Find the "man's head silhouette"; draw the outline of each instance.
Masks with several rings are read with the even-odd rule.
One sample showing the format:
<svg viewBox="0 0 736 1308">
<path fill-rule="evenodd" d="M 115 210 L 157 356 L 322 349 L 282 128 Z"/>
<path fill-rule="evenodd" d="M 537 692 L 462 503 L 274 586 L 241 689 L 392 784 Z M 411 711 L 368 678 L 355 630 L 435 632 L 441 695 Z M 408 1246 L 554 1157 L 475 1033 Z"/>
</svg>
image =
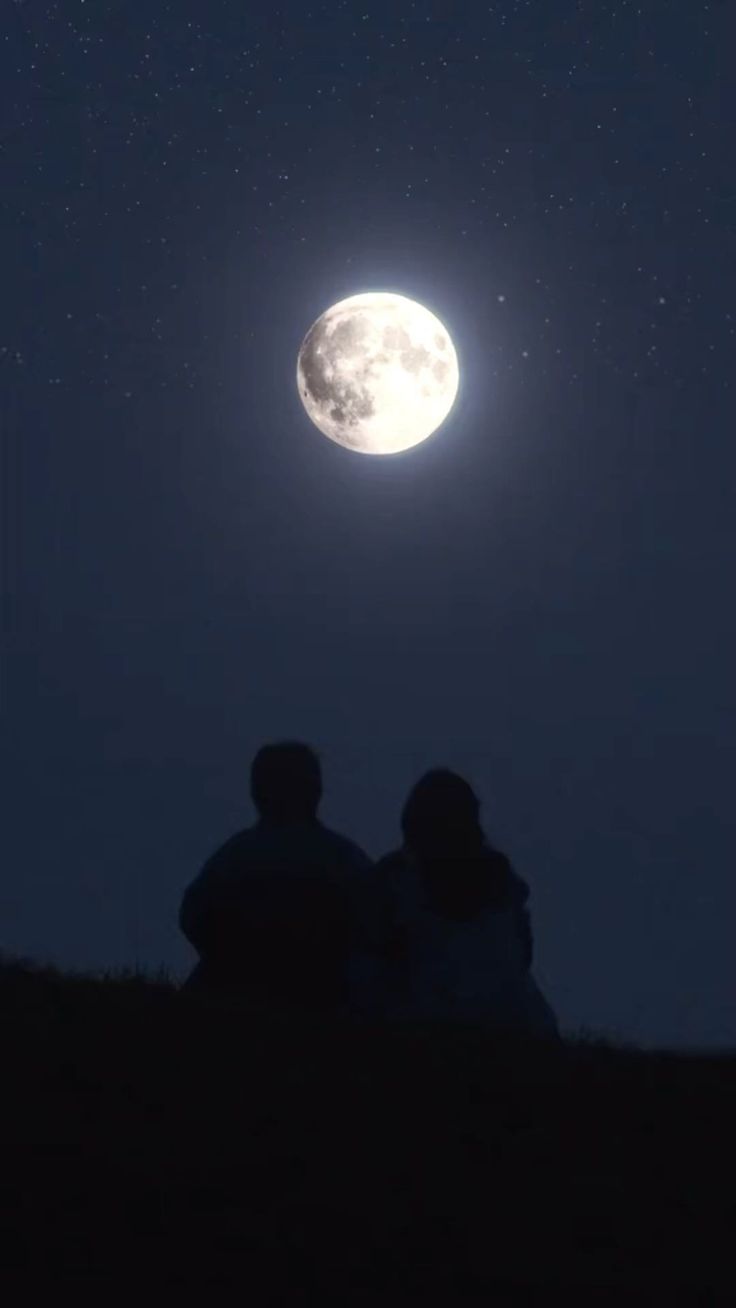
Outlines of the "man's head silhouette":
<svg viewBox="0 0 736 1308">
<path fill-rule="evenodd" d="M 286 822 L 311 820 L 315 819 L 322 792 L 321 770 L 319 760 L 311 748 L 299 742 L 286 741 L 264 746 L 256 754 L 251 769 L 251 795 L 260 817 L 271 821 Z"/>
</svg>

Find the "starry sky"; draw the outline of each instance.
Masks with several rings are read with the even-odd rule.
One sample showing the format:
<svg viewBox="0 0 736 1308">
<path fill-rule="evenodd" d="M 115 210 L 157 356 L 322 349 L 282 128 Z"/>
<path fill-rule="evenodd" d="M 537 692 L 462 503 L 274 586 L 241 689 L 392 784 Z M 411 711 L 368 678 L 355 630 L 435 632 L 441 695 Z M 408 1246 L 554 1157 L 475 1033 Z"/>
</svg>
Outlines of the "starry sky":
<svg viewBox="0 0 736 1308">
<path fill-rule="evenodd" d="M 736 910 L 731 780 L 734 770 L 734 349 L 736 325 L 736 187 L 734 180 L 733 12 L 727 3 L 607 0 L 237 3 L 232 0 L 2 0 L 0 11 L 0 421 L 2 425 L 3 712 L 7 772 L 0 880 L 0 949 L 69 966 L 187 970 L 193 958 L 175 926 L 180 892 L 215 846 L 253 817 L 246 789 L 250 756 L 265 739 L 304 737 L 321 751 L 325 774 L 324 818 L 377 856 L 395 845 L 404 793 L 424 768 L 441 763 L 461 770 L 479 788 L 487 830 L 531 884 L 539 977 L 567 1030 L 587 1028 L 652 1045 L 722 1045 L 736 1038 L 730 931 Z M 393 290 L 426 304 L 448 327 L 460 357 L 461 391 L 449 420 L 422 446 L 386 459 L 354 454 L 323 438 L 303 412 L 294 382 L 297 347 L 326 306 L 363 290 Z"/>
</svg>

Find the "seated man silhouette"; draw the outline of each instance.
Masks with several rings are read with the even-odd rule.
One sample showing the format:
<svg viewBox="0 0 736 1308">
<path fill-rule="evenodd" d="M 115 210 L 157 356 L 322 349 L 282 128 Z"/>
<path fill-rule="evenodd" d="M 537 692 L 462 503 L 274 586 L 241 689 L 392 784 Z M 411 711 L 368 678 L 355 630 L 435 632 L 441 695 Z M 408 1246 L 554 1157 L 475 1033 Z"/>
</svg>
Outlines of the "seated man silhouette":
<svg viewBox="0 0 736 1308">
<path fill-rule="evenodd" d="M 303 1008 L 340 1009 L 346 1001 L 348 962 L 369 859 L 354 843 L 324 826 L 316 816 L 322 793 L 320 762 L 307 745 L 290 741 L 263 746 L 256 755 L 251 768 L 251 795 L 259 817 L 255 824 L 234 835 L 211 856 L 183 896 L 179 918 L 181 930 L 200 955 L 200 961 L 187 983 L 188 987 L 237 990 L 259 1001 Z"/>
</svg>

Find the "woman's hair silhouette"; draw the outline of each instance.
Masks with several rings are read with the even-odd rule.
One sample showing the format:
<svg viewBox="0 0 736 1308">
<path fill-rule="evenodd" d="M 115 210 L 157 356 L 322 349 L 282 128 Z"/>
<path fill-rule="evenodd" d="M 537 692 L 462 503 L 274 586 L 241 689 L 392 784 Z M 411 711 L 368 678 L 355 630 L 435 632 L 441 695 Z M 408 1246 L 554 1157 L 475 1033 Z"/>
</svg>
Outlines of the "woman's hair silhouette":
<svg viewBox="0 0 736 1308">
<path fill-rule="evenodd" d="M 418 855 L 442 851 L 455 852 L 460 848 L 468 850 L 479 849 L 483 846 L 483 834 L 479 819 L 480 803 L 469 783 L 449 769 L 434 769 L 425 773 L 410 791 L 402 811 L 401 824 L 406 844 Z"/>
<path fill-rule="evenodd" d="M 427 900 L 431 908 L 442 916 L 468 921 L 485 908 L 505 906 L 508 899 L 510 866 L 506 857 L 488 844 L 480 823 L 480 802 L 469 783 L 449 769 L 434 769 L 424 774 L 411 790 L 403 808 L 401 822 L 406 848 L 417 862 Z"/>
</svg>

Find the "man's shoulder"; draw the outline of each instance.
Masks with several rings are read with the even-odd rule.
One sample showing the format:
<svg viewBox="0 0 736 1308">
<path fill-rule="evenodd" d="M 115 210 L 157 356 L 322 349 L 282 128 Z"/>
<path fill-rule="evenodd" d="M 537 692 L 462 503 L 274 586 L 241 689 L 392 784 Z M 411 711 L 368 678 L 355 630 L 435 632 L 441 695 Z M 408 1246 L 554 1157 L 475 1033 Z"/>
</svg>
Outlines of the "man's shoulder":
<svg viewBox="0 0 736 1308">
<path fill-rule="evenodd" d="M 388 852 L 378 859 L 374 867 L 374 879 L 376 887 L 390 892 L 397 884 L 405 881 L 410 871 L 410 866 L 405 853 L 399 848 Z"/>
<path fill-rule="evenodd" d="M 206 867 L 212 870 L 229 867 L 233 862 L 238 861 L 247 856 L 250 851 L 256 848 L 257 844 L 256 827 L 246 827 L 235 832 L 216 848 L 207 860 Z"/>
<path fill-rule="evenodd" d="M 346 836 L 320 823 L 318 827 L 320 840 L 330 852 L 335 862 L 358 871 L 369 869 L 372 862 L 368 855 L 352 840 Z"/>
<path fill-rule="evenodd" d="M 367 871 L 371 866 L 371 859 L 355 842 L 318 822 L 295 828 L 288 826 L 273 826 L 257 823 L 234 833 L 210 857 L 206 866 L 211 873 L 222 874 L 251 871 L 255 867 L 265 867 L 282 864 L 286 866 L 318 863 L 339 871 Z"/>
<path fill-rule="evenodd" d="M 407 865 L 407 859 L 403 850 L 399 848 L 388 852 L 378 859 L 375 865 L 376 871 L 388 875 L 400 873 L 406 869 Z"/>
</svg>

